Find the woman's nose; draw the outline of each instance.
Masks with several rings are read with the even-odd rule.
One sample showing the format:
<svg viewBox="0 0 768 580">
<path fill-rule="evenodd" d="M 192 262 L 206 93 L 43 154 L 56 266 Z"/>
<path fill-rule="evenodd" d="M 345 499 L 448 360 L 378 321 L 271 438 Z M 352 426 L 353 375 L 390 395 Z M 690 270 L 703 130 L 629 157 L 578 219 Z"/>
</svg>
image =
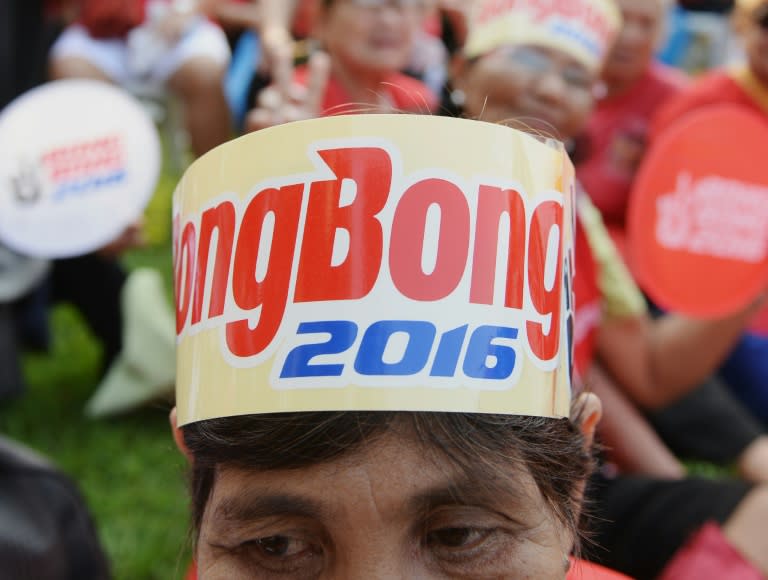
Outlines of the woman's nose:
<svg viewBox="0 0 768 580">
<path fill-rule="evenodd" d="M 568 86 L 559 71 L 552 69 L 541 75 L 536 84 L 535 90 L 538 97 L 550 103 L 559 103 L 565 98 L 568 90 Z"/>
</svg>

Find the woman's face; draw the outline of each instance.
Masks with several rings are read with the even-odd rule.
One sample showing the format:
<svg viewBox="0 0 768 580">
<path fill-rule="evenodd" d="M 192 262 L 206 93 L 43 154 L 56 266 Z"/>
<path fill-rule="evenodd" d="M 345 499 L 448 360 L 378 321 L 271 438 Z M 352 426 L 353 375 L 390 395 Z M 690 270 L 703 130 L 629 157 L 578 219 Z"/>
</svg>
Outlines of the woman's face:
<svg viewBox="0 0 768 580">
<path fill-rule="evenodd" d="M 653 60 L 654 53 L 660 39 L 664 22 L 666 2 L 662 0 L 618 0 L 617 4 L 622 13 L 622 26 L 606 60 L 603 75 L 609 82 L 613 80 L 632 82 L 640 78 Z"/>
<path fill-rule="evenodd" d="M 494 122 L 516 121 L 532 128 L 563 139 L 574 137 L 581 131 L 592 109 L 595 73 L 586 68 L 580 61 L 557 49 L 528 45 L 502 47 L 463 66 L 454 80 L 454 86 L 465 93 L 464 112 L 469 117 Z"/>
<path fill-rule="evenodd" d="M 346 69 L 363 74 L 379 74 L 399 71 L 407 65 L 411 53 L 413 41 L 422 16 L 420 0 L 334 0 L 333 4 L 326 9 L 320 21 L 320 35 L 328 52 Z"/>
<path fill-rule="evenodd" d="M 259 472 L 225 468 L 219 471 L 203 517 L 197 552 L 200 579 L 348 579 L 439 578 L 492 579 L 507 578 L 546 580 L 564 578 L 572 540 L 559 524 L 527 470 L 510 468 L 503 494 L 497 485 L 485 487 L 482 481 L 472 480 L 447 462 L 430 461 L 427 454 L 410 440 L 391 433 L 361 450 L 336 461 L 302 469 Z"/>
</svg>

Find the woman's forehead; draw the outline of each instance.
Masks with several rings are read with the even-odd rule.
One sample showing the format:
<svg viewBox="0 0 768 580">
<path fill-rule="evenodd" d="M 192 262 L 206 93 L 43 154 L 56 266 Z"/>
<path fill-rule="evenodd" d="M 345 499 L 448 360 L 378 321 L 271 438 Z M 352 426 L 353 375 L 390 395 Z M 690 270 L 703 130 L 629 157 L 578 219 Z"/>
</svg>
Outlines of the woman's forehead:
<svg viewBox="0 0 768 580">
<path fill-rule="evenodd" d="M 214 519 L 239 520 L 281 515 L 299 515 L 316 519 L 334 519 L 347 512 L 375 505 L 398 517 L 407 518 L 433 506 L 449 503 L 464 505 L 480 505 L 506 502 L 517 510 L 542 509 L 543 500 L 532 477 L 523 464 L 502 465 L 495 476 L 488 473 L 478 458 L 477 470 L 459 468 L 447 459 L 429 453 L 414 441 L 390 433 L 336 460 L 297 469 L 259 470 L 222 466 L 217 469 L 208 515 Z"/>
</svg>

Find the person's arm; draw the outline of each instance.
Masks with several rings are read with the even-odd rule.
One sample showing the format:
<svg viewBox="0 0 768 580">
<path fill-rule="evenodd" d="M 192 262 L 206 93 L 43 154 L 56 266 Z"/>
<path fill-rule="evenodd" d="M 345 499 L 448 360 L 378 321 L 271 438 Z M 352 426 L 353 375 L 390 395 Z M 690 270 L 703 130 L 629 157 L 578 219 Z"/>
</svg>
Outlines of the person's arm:
<svg viewBox="0 0 768 580">
<path fill-rule="evenodd" d="M 683 466 L 661 440 L 647 421 L 637 409 L 598 365 L 593 365 L 587 376 L 586 384 L 602 401 L 604 412 L 598 428 L 602 441 L 606 446 L 610 459 L 616 463 L 621 470 L 630 473 L 640 473 L 668 479 L 676 479 L 684 476 L 685 470 Z"/>
<path fill-rule="evenodd" d="M 714 320 L 696 320 L 673 314 L 664 315 L 652 321 L 647 314 L 637 316 L 607 319 L 600 327 L 598 339 L 598 350 L 600 359 L 611 374 L 637 403 L 647 409 L 656 409 L 674 401 L 702 382 L 719 367 L 732 349 L 749 321 L 763 302 L 758 300 L 755 304 L 730 317 Z"/>
<path fill-rule="evenodd" d="M 256 107 L 249 111 L 246 118 L 246 131 L 256 131 L 284 123 L 320 117 L 323 100 L 330 75 L 331 65 L 330 59 L 326 53 L 319 51 L 310 56 L 306 86 L 301 86 L 294 82 L 292 61 L 284 54 L 278 58 L 273 76 L 277 79 L 283 79 L 282 83 L 277 82 L 261 91 L 257 99 Z"/>
<path fill-rule="evenodd" d="M 285 50 L 286 45 L 292 47 L 293 39 L 290 31 L 292 22 L 298 6 L 299 0 L 260 0 L 261 12 L 261 29 L 262 41 L 269 60 L 273 52 Z"/>
<path fill-rule="evenodd" d="M 295 14 L 299 0 L 259 0 L 262 11 L 262 18 L 265 28 L 277 27 L 288 30 Z"/>
<path fill-rule="evenodd" d="M 648 314 L 644 299 L 620 257 L 606 230 L 599 212 L 586 197 L 580 197 L 578 206 L 580 222 L 583 226 L 598 269 L 598 281 L 604 304 L 604 317 L 598 333 L 598 356 L 603 365 L 630 398 L 647 410 L 658 409 L 685 395 L 718 368 L 734 346 L 746 326 L 763 302 L 762 298 L 734 315 L 716 320 L 695 320 L 671 313 L 654 320 Z"/>
</svg>

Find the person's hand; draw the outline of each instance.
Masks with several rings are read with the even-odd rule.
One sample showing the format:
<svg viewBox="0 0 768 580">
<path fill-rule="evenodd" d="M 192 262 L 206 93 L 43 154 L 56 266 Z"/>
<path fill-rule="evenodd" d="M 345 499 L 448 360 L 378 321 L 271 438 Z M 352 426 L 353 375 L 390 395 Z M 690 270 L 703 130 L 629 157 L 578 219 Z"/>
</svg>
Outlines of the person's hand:
<svg viewBox="0 0 768 580">
<path fill-rule="evenodd" d="M 145 245 L 146 241 L 144 233 L 144 224 L 143 219 L 139 219 L 127 226 L 117 238 L 99 250 L 99 254 L 106 257 L 115 257 L 130 249 L 136 248 Z"/>
<path fill-rule="evenodd" d="M 322 112 L 322 105 L 330 73 L 330 58 L 326 53 L 318 52 L 310 56 L 308 82 L 306 88 L 294 82 L 293 74 L 292 54 L 280 54 L 273 70 L 273 84 L 263 90 L 258 97 L 257 106 L 248 115 L 246 121 L 246 131 L 255 131 L 288 122 L 319 117 Z"/>
<path fill-rule="evenodd" d="M 274 75 L 287 58 L 292 59 L 294 53 L 295 41 L 288 29 L 282 26 L 275 25 L 259 30 L 260 34 L 261 49 L 263 53 L 263 64 L 266 70 Z"/>
</svg>

